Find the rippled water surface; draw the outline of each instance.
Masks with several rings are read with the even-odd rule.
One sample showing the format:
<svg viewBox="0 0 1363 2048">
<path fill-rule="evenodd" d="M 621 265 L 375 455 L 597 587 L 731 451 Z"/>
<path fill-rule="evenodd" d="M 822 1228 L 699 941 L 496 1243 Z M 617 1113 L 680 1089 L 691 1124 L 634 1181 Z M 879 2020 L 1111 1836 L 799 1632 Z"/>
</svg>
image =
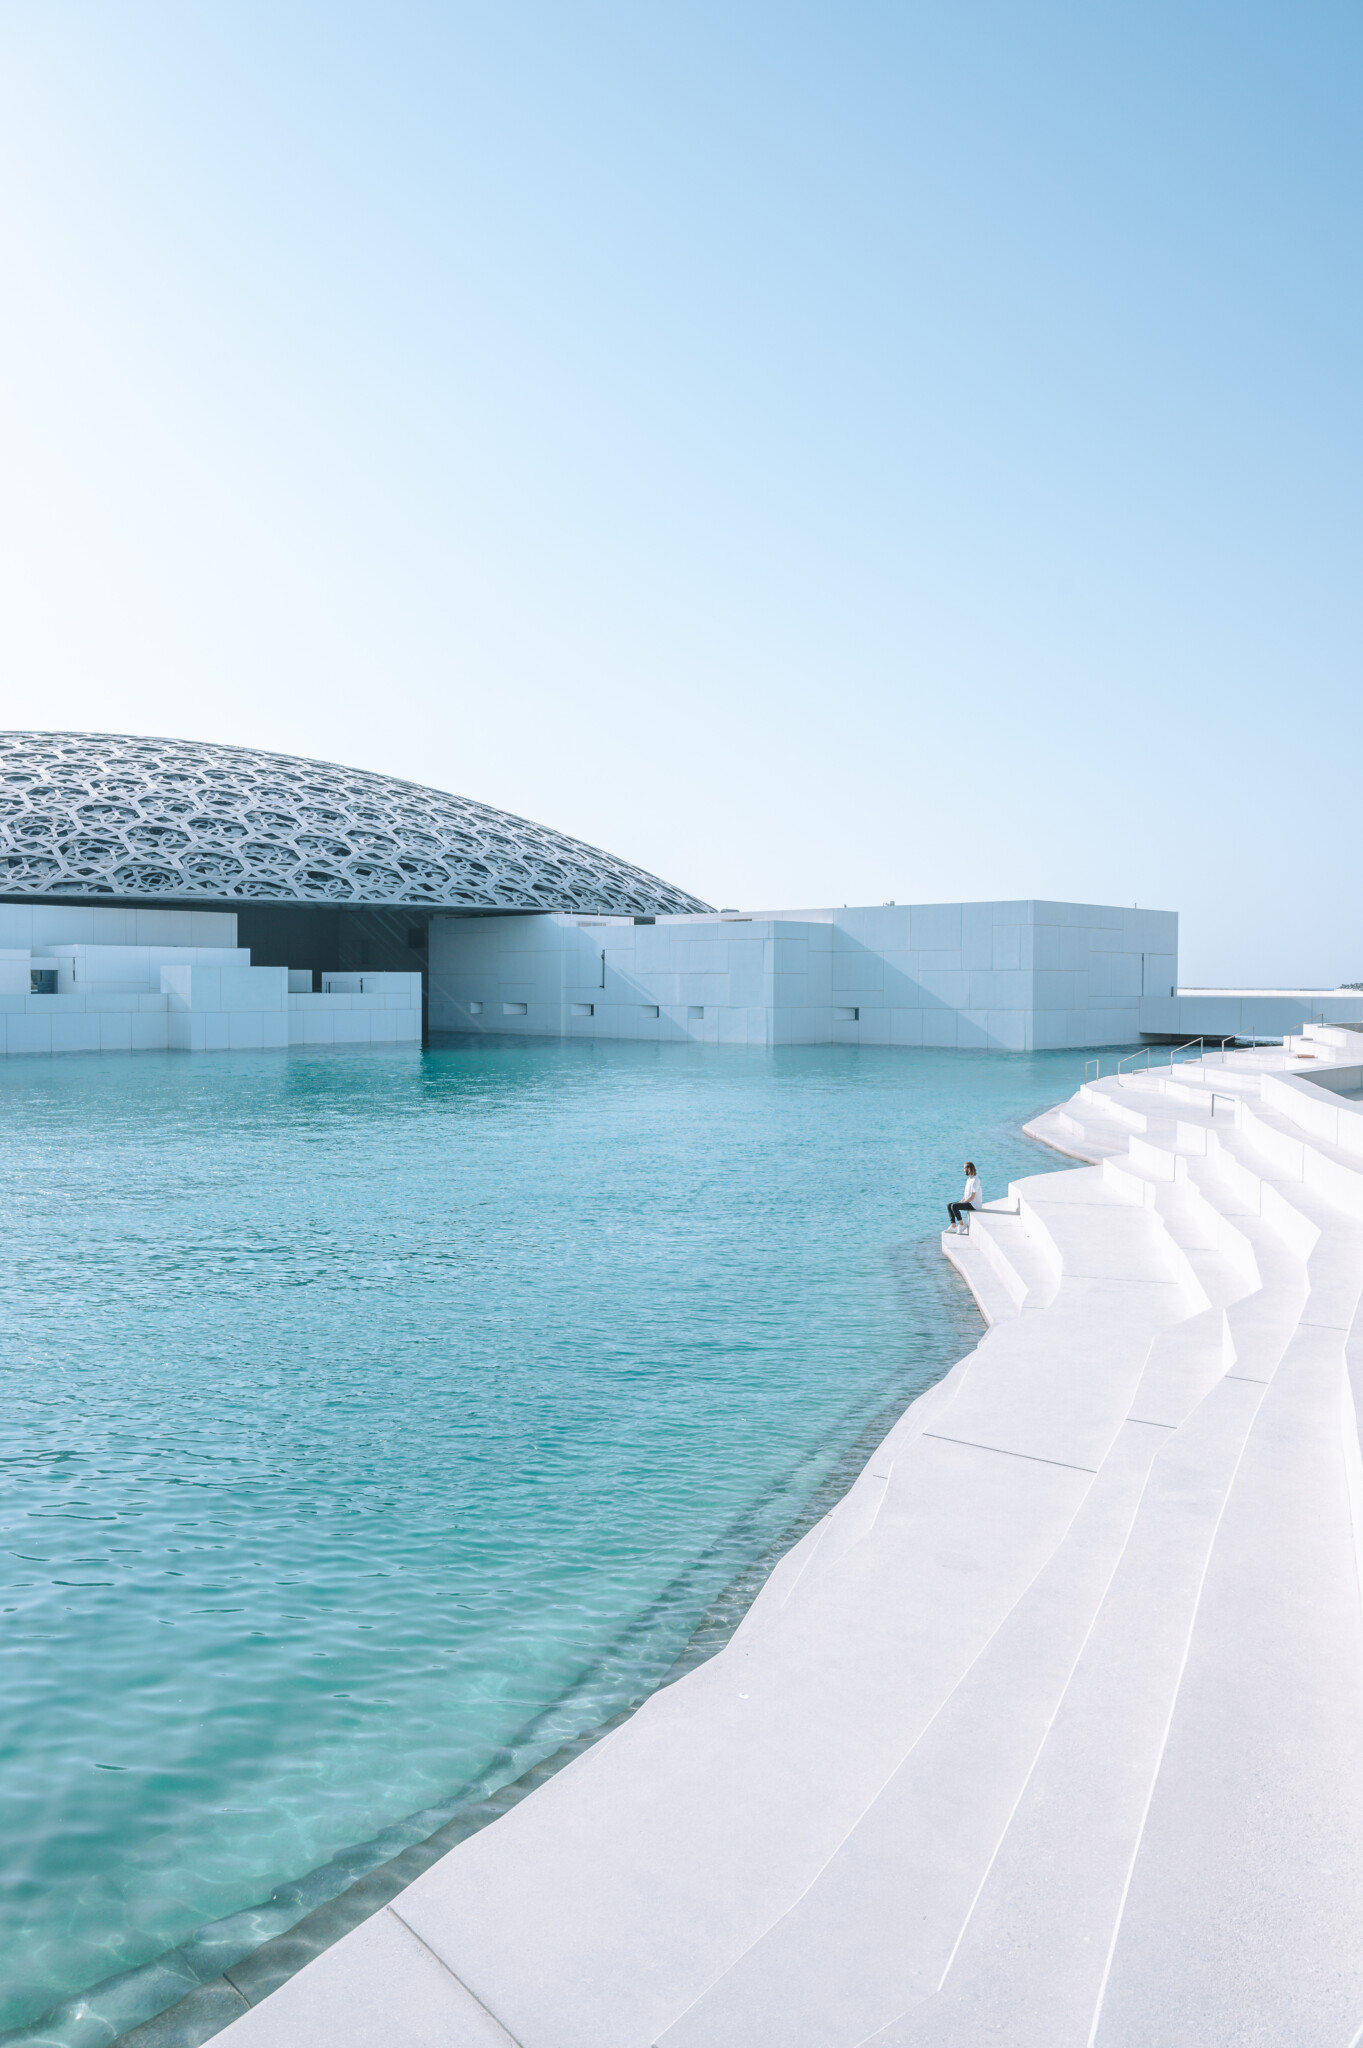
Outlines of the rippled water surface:
<svg viewBox="0 0 1363 2048">
<path fill-rule="evenodd" d="M 489 1044 L 416 1052 L 0 1061 L 0 1174 L 6 1227 L 0 1310 L 4 1658 L 0 1658 L 0 2027 L 16 2027 L 82 1988 L 146 1961 L 380 1831 L 503 1782 L 656 1685 L 717 1593 L 786 1529 L 838 1455 L 889 1401 L 906 1401 L 977 1340 L 978 1319 L 934 1243 L 968 1149 L 994 1194 L 1014 1175 L 1063 1163 L 1020 1138 L 1018 1124 L 1081 1079 L 1083 1056 Z"/>
</svg>

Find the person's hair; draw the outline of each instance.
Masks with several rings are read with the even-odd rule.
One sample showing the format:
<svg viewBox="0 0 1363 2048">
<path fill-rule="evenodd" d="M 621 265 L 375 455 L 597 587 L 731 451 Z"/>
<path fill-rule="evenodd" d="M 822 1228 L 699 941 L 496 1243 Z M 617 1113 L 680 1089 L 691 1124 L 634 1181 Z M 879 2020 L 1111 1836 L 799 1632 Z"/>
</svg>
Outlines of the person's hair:
<svg viewBox="0 0 1363 2048">
<path fill-rule="evenodd" d="M 971 1175 L 976 1174 L 976 1167 L 974 1161 L 966 1161 L 966 1172 Z"/>
</svg>

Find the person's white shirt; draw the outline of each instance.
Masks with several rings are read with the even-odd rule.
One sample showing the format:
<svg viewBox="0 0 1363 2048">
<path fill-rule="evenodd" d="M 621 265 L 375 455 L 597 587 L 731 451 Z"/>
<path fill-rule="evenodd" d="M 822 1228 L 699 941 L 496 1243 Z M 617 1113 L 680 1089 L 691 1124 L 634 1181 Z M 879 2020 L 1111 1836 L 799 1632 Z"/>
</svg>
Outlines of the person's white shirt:
<svg viewBox="0 0 1363 2048">
<path fill-rule="evenodd" d="M 963 1204 L 972 1204 L 977 1208 L 982 1208 L 984 1200 L 979 1174 L 967 1176 L 962 1200 Z"/>
</svg>

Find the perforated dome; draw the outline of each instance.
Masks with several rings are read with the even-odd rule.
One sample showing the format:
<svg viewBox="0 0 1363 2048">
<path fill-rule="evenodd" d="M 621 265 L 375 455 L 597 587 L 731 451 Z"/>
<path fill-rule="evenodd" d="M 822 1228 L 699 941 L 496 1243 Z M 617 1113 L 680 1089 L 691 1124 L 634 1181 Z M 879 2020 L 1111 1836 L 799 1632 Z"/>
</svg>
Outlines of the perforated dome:
<svg viewBox="0 0 1363 2048">
<path fill-rule="evenodd" d="M 537 909 L 648 914 L 705 910 L 708 906 L 639 869 L 539 825 L 427 787 L 332 764 L 216 744 L 104 734 L 0 732 L 0 896 L 394 905 L 487 910 Z"/>
</svg>

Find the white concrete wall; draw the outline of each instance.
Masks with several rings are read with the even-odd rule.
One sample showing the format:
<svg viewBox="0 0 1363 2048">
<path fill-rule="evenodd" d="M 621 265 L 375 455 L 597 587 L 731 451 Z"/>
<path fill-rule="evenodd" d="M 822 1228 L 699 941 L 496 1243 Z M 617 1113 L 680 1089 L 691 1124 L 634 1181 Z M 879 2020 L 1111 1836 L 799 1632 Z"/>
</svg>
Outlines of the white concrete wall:
<svg viewBox="0 0 1363 2048">
<path fill-rule="evenodd" d="M 169 1049 L 190 1051 L 251 1050 L 286 1047 L 289 1042 L 287 968 L 172 964 L 160 968 L 161 987 L 167 1001 Z"/>
<path fill-rule="evenodd" d="M 0 1057 L 36 1053 L 168 1050 L 196 1051 L 282 1049 L 292 1044 L 418 1043 L 422 1036 L 422 977 L 412 972 L 336 976 L 337 991 L 313 995 L 310 972 L 300 976 L 286 967 L 253 967 L 247 950 L 236 947 L 235 913 L 113 911 L 97 906 L 58 916 L 64 906 L 0 906 L 0 937 L 14 942 L 0 946 Z M 33 994 L 30 977 L 35 966 L 56 969 L 56 993 Z"/>
<path fill-rule="evenodd" d="M 293 990 L 288 995 L 288 1042 L 293 1045 L 386 1044 L 422 1042 L 422 978 L 419 972 L 381 972 L 366 970 L 361 974 L 324 974 L 321 993 Z"/>
<path fill-rule="evenodd" d="M 556 915 L 432 920 L 429 943 L 431 1029 L 508 1032 L 520 1035 L 768 1044 L 773 1040 L 778 976 L 787 1008 L 819 1006 L 826 1020 L 831 982 L 830 930 L 769 920 L 669 919 L 642 925 L 628 918 L 595 919 Z"/>
<path fill-rule="evenodd" d="M 1031 901 L 1005 903 L 863 907 L 735 916 L 668 917 L 652 923 L 561 915 L 433 920 L 430 935 L 430 1022 L 433 1030 L 757 1044 L 834 1042 L 1027 1050 L 1072 1045 L 1132 1043 L 1138 1038 L 1141 986 L 1169 988 L 1176 982 L 1177 920 L 1173 913 Z"/>
<path fill-rule="evenodd" d="M 139 945 L 135 946 L 49 942 L 45 952 L 58 966 L 60 992 L 67 993 L 90 987 L 151 992 L 160 991 L 160 968 L 164 965 L 251 966 L 248 949 L 215 945 Z"/>
<path fill-rule="evenodd" d="M 1328 1023 L 1363 1022 L 1363 991 L 1180 990 L 1174 998 L 1149 998 L 1140 1006 L 1140 1028 L 1144 1035 L 1188 1039 L 1201 1035 L 1212 1037 L 1234 1036 L 1268 1039 L 1299 1031 L 1304 1023 L 1318 1020 Z"/>
<path fill-rule="evenodd" d="M 833 924 L 835 1008 L 856 1007 L 858 1041 L 1026 1050 L 1135 1042 L 1141 993 L 1175 985 L 1177 976 L 1177 917 L 1175 913 L 1030 899 L 969 904 L 895 905 L 787 913 Z"/>
<path fill-rule="evenodd" d="M 50 950 L 53 945 L 235 947 L 238 941 L 236 912 L 145 907 L 120 908 L 94 903 L 81 906 L 35 903 L 0 903 L 0 949 L 22 948 L 33 952 Z"/>
<path fill-rule="evenodd" d="M 167 1000 L 163 994 L 94 992 L 62 995 L 0 994 L 0 1057 L 71 1052 L 124 1052 L 167 1049 L 168 1042 Z"/>
</svg>

